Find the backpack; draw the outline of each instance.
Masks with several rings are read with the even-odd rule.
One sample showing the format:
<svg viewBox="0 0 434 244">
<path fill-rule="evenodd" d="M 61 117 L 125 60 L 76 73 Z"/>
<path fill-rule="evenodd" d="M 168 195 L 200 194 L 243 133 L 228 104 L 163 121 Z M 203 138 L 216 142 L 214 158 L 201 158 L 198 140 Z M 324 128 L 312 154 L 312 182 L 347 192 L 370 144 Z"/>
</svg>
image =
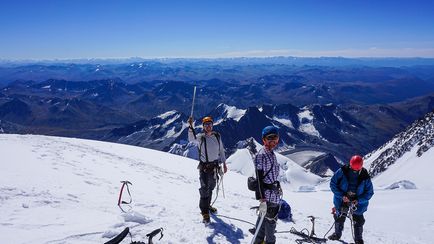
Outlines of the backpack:
<svg viewBox="0 0 434 244">
<path fill-rule="evenodd" d="M 249 190 L 252 191 L 259 191 L 259 179 L 258 181 L 256 177 L 250 176 L 252 177 L 248 177 L 247 184 Z M 272 167 L 271 167 L 264 176 L 264 178 L 269 174 L 272 169 Z"/>
<path fill-rule="evenodd" d="M 257 200 L 261 199 L 263 197 L 260 191 L 259 186 L 259 177 L 254 178 L 256 177 L 250 176 L 252 177 L 248 177 L 247 182 L 248 189 L 255 192 L 255 196 Z M 266 176 L 270 173 L 273 168 L 273 166 L 272 166 L 263 177 L 265 179 Z M 257 170 L 256 169 L 256 165 L 255 167 L 256 175 L 258 176 Z M 265 184 L 264 182 L 263 184 Z"/>
<path fill-rule="evenodd" d="M 280 202 L 280 209 L 278 213 L 278 218 L 282 220 L 285 220 L 292 221 L 292 217 L 291 208 L 290 206 L 285 200 L 281 199 Z"/>
</svg>

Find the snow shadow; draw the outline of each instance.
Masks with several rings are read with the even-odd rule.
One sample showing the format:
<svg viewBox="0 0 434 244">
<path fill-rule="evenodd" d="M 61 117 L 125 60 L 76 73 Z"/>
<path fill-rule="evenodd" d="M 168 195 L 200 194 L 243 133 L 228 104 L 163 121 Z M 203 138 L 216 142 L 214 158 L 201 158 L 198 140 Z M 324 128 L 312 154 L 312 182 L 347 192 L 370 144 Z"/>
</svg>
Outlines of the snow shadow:
<svg viewBox="0 0 434 244">
<path fill-rule="evenodd" d="M 216 236 L 220 234 L 226 237 L 227 241 L 232 244 L 239 244 L 241 239 L 245 238 L 244 237 L 243 231 L 239 228 L 235 226 L 232 224 L 228 224 L 223 221 L 219 218 L 217 216 L 211 215 L 211 216 L 214 221 L 209 226 L 214 229 L 214 231 L 207 239 L 207 243 L 212 244 L 216 242 L 212 239 Z"/>
</svg>

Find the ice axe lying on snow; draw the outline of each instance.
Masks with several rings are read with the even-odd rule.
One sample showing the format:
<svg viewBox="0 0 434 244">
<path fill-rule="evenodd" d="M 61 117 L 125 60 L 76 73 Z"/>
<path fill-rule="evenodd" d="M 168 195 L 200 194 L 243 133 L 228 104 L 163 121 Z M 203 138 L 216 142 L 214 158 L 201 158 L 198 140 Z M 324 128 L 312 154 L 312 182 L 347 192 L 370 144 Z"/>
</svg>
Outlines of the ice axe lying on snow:
<svg viewBox="0 0 434 244">
<path fill-rule="evenodd" d="M 291 228 L 289 232 L 295 235 L 302 237 L 304 239 L 298 239 L 297 238 L 296 243 L 301 243 L 305 242 L 310 243 L 326 243 L 328 239 L 317 237 L 315 231 L 315 221 L 316 217 L 312 216 L 308 216 L 312 223 L 312 228 L 310 232 L 306 229 L 304 228 L 303 230 L 299 231 L 298 231 L 293 227 Z"/>
<path fill-rule="evenodd" d="M 146 237 L 148 237 L 148 241 L 147 243 L 139 241 L 132 241 L 132 237 L 128 227 L 126 227 L 122 232 L 115 237 L 109 241 L 104 243 L 105 244 L 119 244 L 129 233 L 131 240 L 131 244 L 153 244 L 152 238 L 158 234 L 161 233 L 159 240 L 161 240 L 163 236 L 163 228 L 156 229 L 153 231 L 147 234 Z"/>
</svg>

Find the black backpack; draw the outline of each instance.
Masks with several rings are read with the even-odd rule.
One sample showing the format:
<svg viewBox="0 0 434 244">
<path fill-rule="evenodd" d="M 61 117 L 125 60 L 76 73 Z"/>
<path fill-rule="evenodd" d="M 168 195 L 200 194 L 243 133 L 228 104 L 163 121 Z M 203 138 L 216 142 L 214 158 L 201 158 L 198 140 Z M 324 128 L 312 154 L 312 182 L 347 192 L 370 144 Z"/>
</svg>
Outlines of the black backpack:
<svg viewBox="0 0 434 244">
<path fill-rule="evenodd" d="M 252 177 L 248 177 L 247 182 L 248 189 L 255 192 L 256 199 L 258 200 L 262 198 L 262 193 L 260 192 L 259 185 L 260 184 L 257 170 L 255 166 L 256 177 L 250 176 Z M 273 165 L 267 172 L 264 176 L 264 179 L 271 171 L 273 167 Z"/>
</svg>

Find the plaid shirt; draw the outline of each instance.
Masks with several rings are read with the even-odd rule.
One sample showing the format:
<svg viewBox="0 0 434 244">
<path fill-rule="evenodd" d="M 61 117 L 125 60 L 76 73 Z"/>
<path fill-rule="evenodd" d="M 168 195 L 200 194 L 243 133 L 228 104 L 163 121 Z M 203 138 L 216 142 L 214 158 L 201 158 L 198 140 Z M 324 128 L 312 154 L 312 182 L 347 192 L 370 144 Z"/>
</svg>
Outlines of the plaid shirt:
<svg viewBox="0 0 434 244">
<path fill-rule="evenodd" d="M 255 157 L 255 165 L 257 170 L 263 170 L 264 176 L 270 169 L 272 167 L 271 171 L 268 174 L 264 179 L 263 182 L 267 184 L 271 184 L 278 180 L 280 169 L 276 156 L 273 151 L 270 151 L 264 148 L 261 148 Z M 264 193 L 265 193 L 264 199 L 265 198 L 267 202 L 280 203 L 280 195 L 278 190 L 273 190 L 265 189 Z"/>
</svg>

